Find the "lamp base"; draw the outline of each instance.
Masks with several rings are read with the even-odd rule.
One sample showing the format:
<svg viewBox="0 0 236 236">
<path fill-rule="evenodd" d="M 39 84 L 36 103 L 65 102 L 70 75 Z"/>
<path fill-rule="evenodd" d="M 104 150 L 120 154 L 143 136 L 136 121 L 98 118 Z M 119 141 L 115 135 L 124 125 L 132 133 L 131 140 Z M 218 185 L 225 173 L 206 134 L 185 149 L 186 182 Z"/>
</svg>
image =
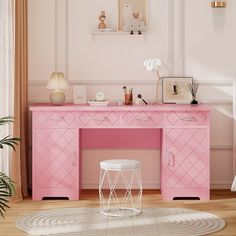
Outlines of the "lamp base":
<svg viewBox="0 0 236 236">
<path fill-rule="evenodd" d="M 53 90 L 51 94 L 50 95 L 50 102 L 54 105 L 55 105 L 59 106 L 63 104 L 65 100 L 65 95 L 63 91 L 61 90 Z"/>
</svg>

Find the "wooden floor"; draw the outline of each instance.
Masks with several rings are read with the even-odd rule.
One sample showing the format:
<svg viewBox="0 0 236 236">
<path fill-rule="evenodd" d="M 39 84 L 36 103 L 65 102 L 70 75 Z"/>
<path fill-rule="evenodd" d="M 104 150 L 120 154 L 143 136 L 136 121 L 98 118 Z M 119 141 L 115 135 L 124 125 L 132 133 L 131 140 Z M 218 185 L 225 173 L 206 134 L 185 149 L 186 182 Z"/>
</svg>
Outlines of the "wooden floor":
<svg viewBox="0 0 236 236">
<path fill-rule="evenodd" d="M 144 207 L 179 207 L 198 210 L 205 211 L 215 214 L 225 220 L 227 225 L 225 229 L 219 232 L 214 234 L 215 235 L 236 236 L 236 193 L 233 193 L 228 190 L 215 190 L 211 191 L 211 200 L 206 202 L 202 202 L 198 200 L 183 200 L 173 201 L 169 202 L 161 200 L 161 196 L 159 191 L 149 190 L 144 191 L 142 205 Z M 98 195 L 97 191 L 88 190 L 82 192 L 81 201 L 55 200 L 33 201 L 30 198 L 15 204 L 11 204 L 11 209 L 9 209 L 5 215 L 5 219 L 0 218 L 0 236 L 22 236 L 26 234 L 18 230 L 15 226 L 15 220 L 19 217 L 26 214 L 39 210 L 59 208 L 72 207 L 99 207 Z"/>
</svg>

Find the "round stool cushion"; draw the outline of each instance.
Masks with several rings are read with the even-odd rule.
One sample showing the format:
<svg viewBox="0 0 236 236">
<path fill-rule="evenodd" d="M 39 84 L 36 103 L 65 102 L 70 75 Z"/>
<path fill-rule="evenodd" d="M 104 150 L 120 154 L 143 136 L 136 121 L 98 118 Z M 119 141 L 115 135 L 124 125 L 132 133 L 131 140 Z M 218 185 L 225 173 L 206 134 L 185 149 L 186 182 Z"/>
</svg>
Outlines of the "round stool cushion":
<svg viewBox="0 0 236 236">
<path fill-rule="evenodd" d="M 140 162 L 136 160 L 118 159 L 114 159 L 112 160 L 105 160 L 100 162 L 100 166 L 102 169 L 109 170 L 117 170 L 132 169 L 140 168 L 141 164 Z"/>
</svg>

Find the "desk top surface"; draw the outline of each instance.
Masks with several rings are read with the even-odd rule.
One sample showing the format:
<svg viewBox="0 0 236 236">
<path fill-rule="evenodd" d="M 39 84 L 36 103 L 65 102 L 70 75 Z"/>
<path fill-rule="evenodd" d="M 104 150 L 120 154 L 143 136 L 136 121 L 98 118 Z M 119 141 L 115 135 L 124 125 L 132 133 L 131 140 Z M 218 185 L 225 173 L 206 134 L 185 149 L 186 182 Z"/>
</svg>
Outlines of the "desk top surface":
<svg viewBox="0 0 236 236">
<path fill-rule="evenodd" d="M 122 105 L 110 104 L 106 106 L 96 106 L 86 105 L 67 103 L 60 106 L 53 106 L 52 104 L 48 103 L 38 103 L 34 104 L 30 104 L 30 111 L 164 111 L 209 111 L 212 109 L 208 106 L 203 104 L 198 105 L 180 104 L 155 104 L 138 106 L 136 105 Z"/>
</svg>

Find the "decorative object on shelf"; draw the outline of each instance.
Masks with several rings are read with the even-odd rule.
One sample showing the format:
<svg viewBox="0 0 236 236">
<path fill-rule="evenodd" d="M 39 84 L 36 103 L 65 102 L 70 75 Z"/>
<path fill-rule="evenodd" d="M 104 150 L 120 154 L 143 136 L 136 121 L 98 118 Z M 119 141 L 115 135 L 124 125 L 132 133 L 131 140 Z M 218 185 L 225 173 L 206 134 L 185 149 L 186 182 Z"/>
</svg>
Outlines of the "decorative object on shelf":
<svg viewBox="0 0 236 236">
<path fill-rule="evenodd" d="M 132 88 L 128 90 L 126 86 L 123 86 L 124 94 L 124 104 L 127 105 L 133 105 L 133 88 Z"/>
<path fill-rule="evenodd" d="M 141 94 L 138 94 L 136 99 L 135 100 L 135 105 L 145 105 L 143 104 L 148 105 L 148 103 L 143 99 Z"/>
<path fill-rule="evenodd" d="M 121 31 L 130 32 L 130 34 L 134 34 L 134 32 L 138 32 L 138 34 L 142 34 L 142 32 L 146 31 L 147 21 L 147 0 L 138 0 L 140 1 L 132 0 L 118 0 L 118 31 Z"/>
<path fill-rule="evenodd" d="M 87 102 L 87 86 L 85 85 L 74 85 L 73 88 L 73 98 L 74 104 L 86 104 Z"/>
<path fill-rule="evenodd" d="M 50 95 L 50 100 L 53 105 L 61 105 L 64 103 L 65 99 L 65 94 L 63 90 L 67 89 L 70 87 L 65 79 L 64 74 L 63 72 L 53 72 L 51 75 L 50 81 L 49 79 L 47 86 L 47 89 L 51 89 L 52 91 Z"/>
<path fill-rule="evenodd" d="M 163 63 L 163 61 L 161 59 L 157 58 L 151 58 L 153 59 L 149 59 L 145 60 L 143 65 L 146 69 L 147 71 L 151 71 L 155 73 L 157 77 L 156 90 L 156 102 L 159 102 L 158 96 L 159 90 L 158 92 L 159 86 L 159 85 L 161 78 L 159 72 L 160 67 L 162 67 Z"/>
<path fill-rule="evenodd" d="M 127 24 L 123 27 L 123 30 L 126 32 L 130 32 L 131 35 L 135 34 L 134 33 L 134 32 L 138 32 L 138 34 L 142 34 L 142 32 L 144 32 L 146 28 L 144 22 L 142 21 L 138 22 L 134 22 Z"/>
<path fill-rule="evenodd" d="M 191 104 L 198 104 L 198 100 L 197 102 L 196 98 L 197 90 L 198 92 L 199 83 L 194 83 L 194 82 L 190 84 L 189 83 L 188 87 L 191 94 L 192 95 L 192 99 Z"/>
<path fill-rule="evenodd" d="M 226 1 L 212 1 L 211 3 L 211 7 L 216 8 L 225 8 L 226 6 Z"/>
<path fill-rule="evenodd" d="M 162 97 L 163 103 L 167 103 L 186 104 L 190 104 L 191 102 L 191 95 L 189 89 L 189 85 L 193 83 L 193 78 L 191 77 L 162 77 Z"/>
<path fill-rule="evenodd" d="M 98 28 L 99 30 L 104 29 L 108 28 L 107 27 L 105 22 L 106 18 L 105 11 L 101 11 L 101 12 L 99 16 L 100 23 L 98 24 Z"/>
<path fill-rule="evenodd" d="M 96 93 L 96 100 L 99 101 L 104 101 L 105 99 L 105 94 L 102 92 L 100 91 Z"/>
</svg>

